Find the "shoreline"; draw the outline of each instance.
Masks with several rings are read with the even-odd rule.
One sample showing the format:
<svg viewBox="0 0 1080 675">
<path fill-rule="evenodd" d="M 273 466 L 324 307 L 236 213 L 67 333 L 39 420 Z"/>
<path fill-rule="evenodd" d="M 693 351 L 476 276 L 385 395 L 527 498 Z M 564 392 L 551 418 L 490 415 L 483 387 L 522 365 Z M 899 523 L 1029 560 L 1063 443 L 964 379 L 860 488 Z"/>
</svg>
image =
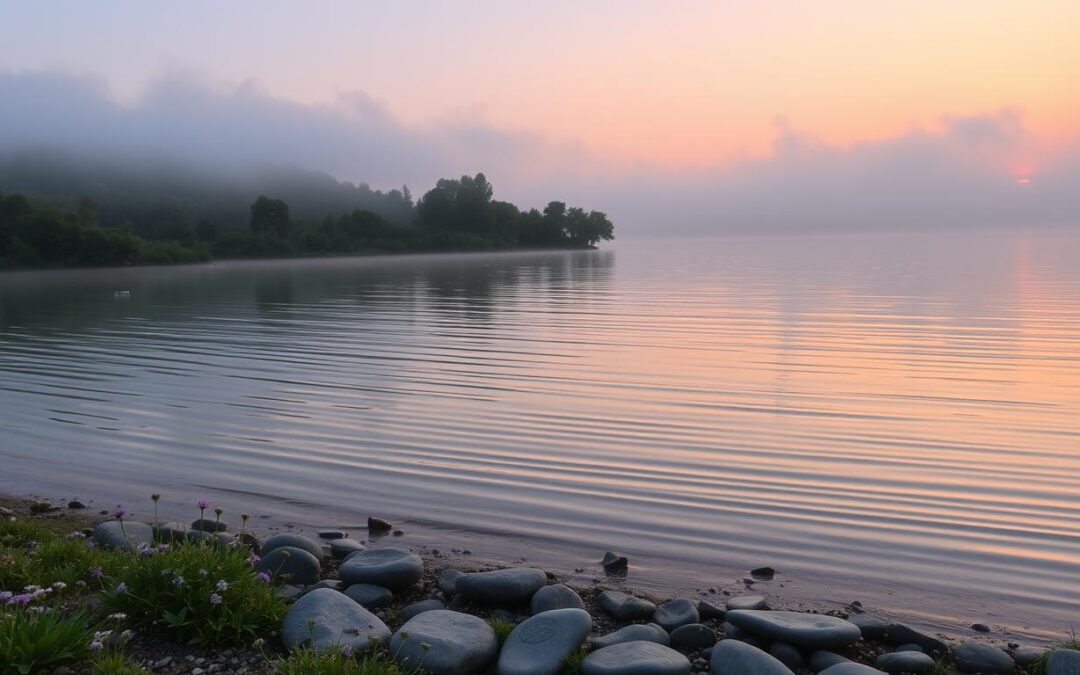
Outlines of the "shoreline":
<svg viewBox="0 0 1080 675">
<path fill-rule="evenodd" d="M 875 583 L 865 580 L 855 589 L 828 586 L 821 579 L 796 577 L 781 568 L 771 579 L 754 578 L 749 570 L 725 569 L 679 560 L 629 553 L 629 569 L 624 573 L 606 574 L 601 559 L 605 551 L 600 543 L 593 554 L 559 541 L 520 537 L 475 529 L 452 528 L 388 513 L 373 513 L 348 517 L 326 512 L 317 505 L 265 513 L 233 495 L 210 492 L 216 502 L 228 505 L 230 501 L 239 504 L 222 517 L 230 523 L 244 507 L 254 514 L 247 529 L 261 539 L 282 533 L 297 534 L 319 541 L 317 530 L 338 529 L 372 547 L 388 546 L 406 548 L 420 556 L 429 570 L 452 568 L 466 571 L 526 565 L 538 567 L 583 595 L 608 590 L 630 593 L 658 604 L 665 599 L 685 597 L 707 600 L 751 594 L 764 596 L 771 609 L 830 614 L 854 611 L 889 622 L 900 623 L 952 643 L 975 640 L 1042 648 L 1067 638 L 1067 626 L 1059 633 L 1026 631 L 1003 626 L 992 617 L 972 616 L 968 625 L 953 616 L 933 613 L 913 614 L 889 607 L 886 603 L 898 590 L 884 587 L 879 594 L 865 592 Z M 15 495 L 0 488 L 0 503 L 44 501 L 61 507 L 58 512 L 98 523 L 107 519 L 112 500 L 82 498 L 86 509 L 70 510 L 63 505 L 76 497 L 40 492 Z M 179 502 L 164 497 L 159 520 L 183 520 L 194 506 L 197 497 L 189 495 Z M 394 530 L 369 538 L 367 516 L 393 521 Z M 150 522 L 148 509 L 135 509 L 134 520 Z M 972 629 L 980 623 L 990 631 Z"/>
</svg>

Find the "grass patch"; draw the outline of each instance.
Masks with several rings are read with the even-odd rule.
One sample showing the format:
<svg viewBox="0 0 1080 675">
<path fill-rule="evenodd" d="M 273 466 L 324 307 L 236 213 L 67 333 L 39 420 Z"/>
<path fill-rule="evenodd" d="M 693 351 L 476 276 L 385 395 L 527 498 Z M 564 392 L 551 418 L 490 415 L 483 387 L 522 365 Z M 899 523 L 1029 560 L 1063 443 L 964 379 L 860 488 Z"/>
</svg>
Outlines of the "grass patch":
<svg viewBox="0 0 1080 675">
<path fill-rule="evenodd" d="M 382 655 L 368 654 L 358 659 L 343 655 L 340 651 L 318 652 L 308 649 L 299 649 L 292 652 L 288 658 L 275 662 L 272 667 L 275 675 L 409 675 L 414 671 L 406 671 Z"/>
<path fill-rule="evenodd" d="M 1063 642 L 1055 644 L 1045 650 L 1031 666 L 1029 671 L 1037 675 L 1046 675 L 1049 659 L 1053 651 L 1060 649 L 1067 649 L 1080 651 L 1080 640 L 1074 632 L 1069 639 Z"/>
<path fill-rule="evenodd" d="M 509 636 L 516 626 L 514 623 L 504 618 L 493 617 L 486 620 L 495 632 L 500 644 L 502 644 Z"/>
<path fill-rule="evenodd" d="M 121 652 L 117 651 L 109 651 L 101 654 L 94 660 L 92 668 L 93 675 L 141 675 L 148 672 L 141 667 L 128 663 Z"/>
<path fill-rule="evenodd" d="M 209 544 L 190 543 L 156 549 L 153 553 L 128 555 L 128 564 L 120 568 L 119 573 L 107 578 L 108 589 L 101 595 L 106 613 L 124 613 L 135 627 L 150 631 L 163 632 L 189 643 L 206 645 L 245 644 L 278 628 L 286 608 L 284 602 L 270 585 L 257 577 L 247 551 L 239 547 L 222 547 Z"/>
<path fill-rule="evenodd" d="M 579 648 L 564 658 L 563 663 L 563 671 L 565 675 L 581 675 L 581 664 L 587 655 L 587 653 L 583 647 Z"/>
<path fill-rule="evenodd" d="M 65 616 L 56 610 L 39 607 L 28 608 L 8 607 L 0 616 L 0 675 L 24 675 L 47 670 L 83 659 L 89 652 L 90 643 L 94 640 L 94 631 L 87 615 L 81 611 Z"/>
<path fill-rule="evenodd" d="M 130 556 L 116 551 L 107 551 L 93 546 L 80 535 L 67 534 L 62 536 L 43 524 L 50 519 L 19 518 L 13 521 L 6 519 L 0 521 L 0 590 L 16 591 L 29 585 L 50 586 L 57 582 L 61 582 L 70 587 L 82 582 L 92 582 L 90 571 L 100 567 L 104 572 L 114 571 L 127 562 Z"/>
</svg>

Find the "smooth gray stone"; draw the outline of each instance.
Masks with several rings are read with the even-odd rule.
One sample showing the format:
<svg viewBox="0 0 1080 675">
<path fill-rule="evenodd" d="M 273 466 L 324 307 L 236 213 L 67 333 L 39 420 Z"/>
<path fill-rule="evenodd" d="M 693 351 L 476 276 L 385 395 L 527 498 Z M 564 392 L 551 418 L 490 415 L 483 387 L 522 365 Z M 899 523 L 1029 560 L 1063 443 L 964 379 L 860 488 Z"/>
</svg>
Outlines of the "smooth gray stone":
<svg viewBox="0 0 1080 675">
<path fill-rule="evenodd" d="M 305 594 L 305 589 L 299 586 L 288 584 L 284 584 L 276 587 L 276 594 L 287 602 L 290 602 L 297 599 Z"/>
<path fill-rule="evenodd" d="M 285 546 L 274 549 L 262 557 L 257 569 L 270 573 L 275 579 L 279 577 L 287 577 L 289 583 L 295 585 L 304 585 L 313 584 L 319 581 L 321 566 L 319 560 L 306 550 L 290 546 Z"/>
<path fill-rule="evenodd" d="M 898 623 L 892 623 L 887 625 L 885 638 L 890 644 L 899 645 L 911 643 L 919 645 L 927 653 L 933 655 L 943 655 L 947 653 L 950 647 L 944 642 L 937 638 L 918 631 L 906 625 Z"/>
<path fill-rule="evenodd" d="M 1048 661 L 1046 675 L 1080 675 L 1080 651 L 1069 649 L 1057 649 L 1052 652 Z"/>
<path fill-rule="evenodd" d="M 870 641 L 885 641 L 889 633 L 890 624 L 882 619 L 866 614 L 854 614 L 849 617 L 848 621 L 859 627 L 863 638 Z M 895 641 L 891 644 L 901 644 Z"/>
<path fill-rule="evenodd" d="M 316 590 L 320 588 L 329 588 L 333 590 L 340 591 L 344 590 L 342 582 L 340 580 L 328 579 L 324 579 L 305 589 L 308 591 Z"/>
<path fill-rule="evenodd" d="M 803 663 L 802 654 L 798 648 L 790 644 L 783 642 L 774 642 L 769 648 L 768 653 L 778 660 L 794 672 L 802 667 Z"/>
<path fill-rule="evenodd" d="M 396 661 L 406 669 L 417 669 L 432 675 L 466 675 L 484 671 L 495 659 L 499 650 L 498 638 L 489 624 L 478 617 L 448 610 L 433 610 L 419 614 L 404 624 L 391 640 L 390 651 Z"/>
<path fill-rule="evenodd" d="M 622 620 L 629 620 L 650 618 L 656 609 L 656 605 L 650 601 L 632 596 L 618 591 L 605 591 L 600 594 L 598 601 L 602 609 L 614 618 Z"/>
<path fill-rule="evenodd" d="M 320 530 L 315 533 L 321 539 L 333 540 L 342 539 L 348 536 L 346 532 L 339 530 L 327 529 L 329 530 Z"/>
<path fill-rule="evenodd" d="M 655 624 L 633 624 L 591 640 L 593 651 L 621 643 L 637 641 L 649 641 L 665 645 L 670 645 L 670 636 L 663 628 Z"/>
<path fill-rule="evenodd" d="M 894 652 L 921 652 L 925 653 L 925 650 L 919 645 L 912 643 L 901 645 L 893 649 Z"/>
<path fill-rule="evenodd" d="M 202 518 L 194 520 L 191 524 L 190 529 L 195 530 L 209 532 L 223 532 L 228 530 L 229 526 L 225 521 L 217 520 L 213 518 Z"/>
<path fill-rule="evenodd" d="M 446 608 L 443 602 L 437 599 L 429 599 L 410 604 L 403 608 L 400 613 L 402 620 L 407 621 L 420 614 L 428 611 L 441 610 Z"/>
<path fill-rule="evenodd" d="M 457 592 L 469 600 L 487 604 L 514 605 L 528 602 L 534 593 L 547 583 L 547 576 L 544 571 L 534 568 L 509 568 L 484 572 L 463 573 L 457 580 L 455 587 Z"/>
<path fill-rule="evenodd" d="M 772 640 L 784 642 L 811 649 L 834 649 L 846 647 L 858 641 L 861 636 L 860 628 L 847 621 L 836 617 L 824 615 L 784 611 L 756 610 L 735 610 L 727 612 L 727 621 L 749 632 Z"/>
<path fill-rule="evenodd" d="M 591 652 L 581 663 L 581 672 L 585 675 L 688 675 L 691 671 L 690 661 L 683 655 L 669 647 L 650 641 L 633 641 L 618 644 Z"/>
<path fill-rule="evenodd" d="M 653 621 L 670 632 L 680 626 L 699 622 L 700 618 L 695 601 L 681 598 L 669 601 L 657 607 L 653 615 Z"/>
<path fill-rule="evenodd" d="M 187 535 L 188 529 L 185 524 L 177 522 L 158 523 L 153 529 L 156 541 L 170 544 L 184 541 Z"/>
<path fill-rule="evenodd" d="M 978 673 L 982 675 L 1007 675 L 1015 672 L 1015 663 L 1011 656 L 1001 649 L 993 645 L 979 642 L 967 642 L 955 648 L 953 652 L 956 667 L 962 672 L 969 673 Z"/>
<path fill-rule="evenodd" d="M 388 589 L 379 585 L 359 583 L 350 585 L 343 591 L 346 595 L 356 602 L 367 608 L 375 608 L 387 605 L 391 603 L 393 599 L 393 593 Z"/>
<path fill-rule="evenodd" d="M 567 609 L 572 608 L 585 609 L 585 604 L 577 592 L 563 584 L 555 584 L 542 587 L 533 594 L 530 604 L 531 613 L 535 614 L 556 609 Z"/>
<path fill-rule="evenodd" d="M 282 641 L 286 648 L 310 647 L 318 651 L 340 649 L 342 645 L 348 645 L 355 651 L 365 651 L 385 642 L 390 636 L 390 630 L 380 619 L 342 593 L 329 589 L 318 589 L 304 595 L 289 607 L 284 618 L 281 635 Z"/>
<path fill-rule="evenodd" d="M 837 664 L 850 662 L 850 659 L 836 653 L 824 650 L 817 650 L 812 653 L 809 659 L 808 664 L 811 670 L 815 672 L 819 672 Z"/>
<path fill-rule="evenodd" d="M 322 547 L 316 542 L 308 537 L 299 534 L 291 533 L 279 533 L 270 537 L 263 543 L 260 554 L 265 556 L 275 549 L 283 547 L 289 547 L 298 548 L 306 551 L 320 561 L 324 558 L 324 553 Z"/>
<path fill-rule="evenodd" d="M 332 556 L 336 559 L 342 559 L 355 552 L 365 550 L 365 547 L 356 540 L 349 538 L 344 538 L 331 541 L 329 545 Z"/>
<path fill-rule="evenodd" d="M 883 672 L 870 666 L 853 662 L 848 662 L 835 665 L 821 672 L 817 675 L 885 675 Z"/>
<path fill-rule="evenodd" d="M 698 600 L 698 610 L 699 614 L 702 619 L 715 619 L 724 620 L 727 610 L 726 605 L 720 604 L 705 600 Z"/>
<path fill-rule="evenodd" d="M 511 633 L 503 645 L 499 658 L 497 671 L 499 675 L 558 675 L 563 671 L 564 659 L 580 647 L 591 630 L 592 620 L 588 612 L 579 608 L 563 608 L 541 612 L 521 623 Z"/>
<path fill-rule="evenodd" d="M 436 583 L 439 589 L 444 593 L 450 595 L 456 594 L 456 585 L 457 579 L 463 574 L 458 570 L 449 568 L 440 571 L 436 577 Z"/>
<path fill-rule="evenodd" d="M 721 624 L 721 629 L 725 637 L 728 638 L 744 641 L 750 640 L 753 636 L 742 629 L 726 621 Z"/>
<path fill-rule="evenodd" d="M 728 599 L 724 602 L 727 610 L 763 610 L 768 609 L 767 601 L 764 596 L 756 595 L 749 595 L 745 596 L 736 596 Z"/>
<path fill-rule="evenodd" d="M 152 544 L 154 540 L 153 528 L 149 525 L 133 521 L 124 521 L 122 525 L 120 520 L 103 521 L 95 527 L 92 533 L 92 538 L 99 546 L 110 549 L 135 550 L 142 544 Z"/>
<path fill-rule="evenodd" d="M 1013 656 L 1016 663 L 1020 666 L 1026 668 L 1035 662 L 1045 653 L 1045 649 L 1030 647 L 1019 647 L 1014 651 Z M 1076 675 L 1080 675 L 1080 671 L 1077 671 Z"/>
<path fill-rule="evenodd" d="M 420 557 L 405 549 L 393 548 L 379 548 L 360 551 L 352 554 L 343 561 L 339 569 L 340 578 L 347 584 L 366 583 L 383 586 L 393 591 L 404 590 L 414 585 L 422 578 L 424 570 L 423 562 Z"/>
<path fill-rule="evenodd" d="M 936 666 L 933 658 L 921 651 L 890 652 L 879 656 L 875 662 L 876 667 L 888 673 L 894 674 L 905 673 L 913 673 L 917 674 L 929 672 Z"/>
<path fill-rule="evenodd" d="M 710 657 L 711 672 L 715 675 L 793 675 L 792 671 L 773 656 L 755 647 L 740 641 L 728 639 L 720 642 L 713 647 Z"/>
<path fill-rule="evenodd" d="M 711 627 L 698 623 L 690 623 L 675 628 L 670 635 L 670 646 L 680 651 L 694 651 L 703 649 L 713 646 L 717 641 L 715 633 Z"/>
</svg>

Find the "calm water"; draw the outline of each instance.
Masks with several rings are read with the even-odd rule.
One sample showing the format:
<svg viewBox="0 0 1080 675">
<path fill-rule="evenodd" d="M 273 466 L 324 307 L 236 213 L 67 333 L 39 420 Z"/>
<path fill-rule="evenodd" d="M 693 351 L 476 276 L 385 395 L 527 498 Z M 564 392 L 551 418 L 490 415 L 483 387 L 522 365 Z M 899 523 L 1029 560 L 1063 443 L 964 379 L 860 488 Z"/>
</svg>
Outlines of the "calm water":
<svg viewBox="0 0 1080 675">
<path fill-rule="evenodd" d="M 772 563 L 806 594 L 855 591 L 898 613 L 934 619 L 986 620 L 1040 635 L 1063 633 L 1080 617 L 1080 237 L 1046 233 L 735 239 L 621 244 L 609 251 L 228 263 L 197 267 L 0 274 L 0 491 L 109 498 L 160 491 L 180 502 L 205 494 L 278 514 L 337 513 L 356 522 L 372 511 L 424 527 L 496 532 L 538 550 L 625 551 L 654 573 L 709 575 Z M 113 299 L 116 289 L 131 289 L 130 300 Z"/>
</svg>

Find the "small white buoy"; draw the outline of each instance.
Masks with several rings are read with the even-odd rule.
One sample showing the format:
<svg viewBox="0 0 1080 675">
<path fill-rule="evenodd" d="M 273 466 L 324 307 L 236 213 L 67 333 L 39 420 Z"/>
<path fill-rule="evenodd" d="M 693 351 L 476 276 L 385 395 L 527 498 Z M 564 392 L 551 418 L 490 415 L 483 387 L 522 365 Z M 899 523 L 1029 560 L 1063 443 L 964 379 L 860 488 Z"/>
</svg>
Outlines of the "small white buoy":
<svg viewBox="0 0 1080 675">
<path fill-rule="evenodd" d="M 114 292 L 114 299 L 129 299 L 131 296 L 131 291 L 127 290 L 119 290 Z"/>
</svg>

